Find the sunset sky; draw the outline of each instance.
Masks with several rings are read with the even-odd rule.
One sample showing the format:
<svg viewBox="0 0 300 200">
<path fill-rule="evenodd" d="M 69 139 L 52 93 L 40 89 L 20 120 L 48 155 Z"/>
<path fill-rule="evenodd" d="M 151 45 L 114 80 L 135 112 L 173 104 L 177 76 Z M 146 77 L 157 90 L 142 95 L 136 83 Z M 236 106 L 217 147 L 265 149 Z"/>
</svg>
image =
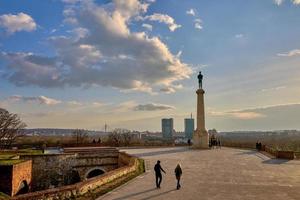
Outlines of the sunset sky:
<svg viewBox="0 0 300 200">
<path fill-rule="evenodd" d="M 137 130 L 161 131 L 161 118 L 173 117 L 176 131 L 183 131 L 184 118 L 196 113 L 197 73 L 201 70 L 204 75 L 206 122 L 207 129 L 215 128 L 220 131 L 239 130 L 261 130 L 300 129 L 300 0 L 208 0 L 94 0 L 25 0 L 0 0 L 0 106 L 11 112 L 19 114 L 29 128 L 83 128 L 97 130 L 102 130 L 106 122 L 111 129 L 120 127 Z"/>
</svg>

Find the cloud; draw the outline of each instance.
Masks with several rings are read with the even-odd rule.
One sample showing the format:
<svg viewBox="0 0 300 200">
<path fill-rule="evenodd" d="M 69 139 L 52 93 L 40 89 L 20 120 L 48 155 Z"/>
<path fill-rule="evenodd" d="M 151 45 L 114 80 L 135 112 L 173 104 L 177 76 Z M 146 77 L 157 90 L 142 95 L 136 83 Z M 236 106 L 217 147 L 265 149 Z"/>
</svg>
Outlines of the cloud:
<svg viewBox="0 0 300 200">
<path fill-rule="evenodd" d="M 171 87 L 167 87 L 165 88 L 161 88 L 160 91 L 164 93 L 171 94 L 171 93 L 175 93 L 177 91 L 173 88 Z"/>
<path fill-rule="evenodd" d="M 209 115 L 211 116 L 218 117 L 227 117 L 239 119 L 243 120 L 247 120 L 259 118 L 264 117 L 264 115 L 256 112 L 244 111 L 229 111 L 223 112 L 209 111 Z"/>
<path fill-rule="evenodd" d="M 237 34 L 236 33 L 235 38 L 239 39 L 244 37 L 244 35 L 242 34 Z"/>
<path fill-rule="evenodd" d="M 14 101 L 21 102 L 19 101 L 26 103 L 36 103 L 44 105 L 54 105 L 59 104 L 62 102 L 59 100 L 53 99 L 45 96 L 29 97 L 22 96 L 18 95 L 14 95 L 10 97 L 9 96 L 9 100 L 13 101 L 16 102 Z"/>
<path fill-rule="evenodd" d="M 83 104 L 83 103 L 76 101 L 68 101 L 67 104 L 71 106 L 82 106 Z"/>
<path fill-rule="evenodd" d="M 300 5 L 300 0 L 293 0 L 293 4 L 298 5 Z"/>
<path fill-rule="evenodd" d="M 191 9 L 185 12 L 187 13 L 185 14 L 195 16 L 196 14 L 196 13 L 195 9 Z"/>
<path fill-rule="evenodd" d="M 282 4 L 283 4 L 284 0 L 274 0 L 274 3 L 279 6 Z M 300 0 L 291 0 L 291 2 L 295 5 L 300 5 Z"/>
<path fill-rule="evenodd" d="M 143 23 L 142 26 L 143 27 L 150 31 L 152 31 L 153 28 L 152 25 Z"/>
<path fill-rule="evenodd" d="M 190 15 L 194 17 L 194 28 L 200 30 L 204 29 L 203 28 L 202 24 L 202 20 L 200 19 L 196 13 L 196 10 L 195 9 L 191 9 L 187 11 L 186 10 L 186 14 Z"/>
<path fill-rule="evenodd" d="M 168 25 L 170 31 L 172 31 L 172 32 L 181 27 L 181 25 L 176 24 L 174 19 L 168 15 L 165 14 L 155 13 L 153 15 L 149 15 L 144 17 L 140 17 L 140 19 L 144 20 L 157 21 L 161 23 L 166 23 L 164 24 Z"/>
<path fill-rule="evenodd" d="M 288 52 L 282 53 L 278 53 L 277 56 L 286 57 L 290 57 L 300 55 L 300 49 L 296 49 L 292 50 Z"/>
<path fill-rule="evenodd" d="M 21 31 L 25 31 L 30 32 L 36 30 L 37 25 L 32 17 L 26 14 L 21 12 L 16 15 L 10 14 L 5 14 L 0 16 L 0 27 L 4 28 L 9 34 L 13 34 L 13 33 Z"/>
<path fill-rule="evenodd" d="M 246 109 L 221 112 L 217 112 L 210 110 L 207 117 L 207 127 L 214 127 L 218 129 L 231 131 L 234 130 L 270 130 L 299 129 L 300 107 L 300 103 L 290 103 L 264 106 Z"/>
<path fill-rule="evenodd" d="M 203 29 L 203 28 L 200 23 L 196 22 L 194 25 L 195 29 L 199 29 L 199 30 Z"/>
<path fill-rule="evenodd" d="M 280 112 L 280 110 L 288 110 L 294 107 L 300 108 L 300 103 L 288 103 L 286 104 L 280 104 L 263 106 L 259 107 L 242 109 L 238 110 L 224 111 L 214 111 L 213 109 L 209 109 L 208 113 L 210 116 L 219 117 L 226 117 L 244 120 L 251 120 L 259 118 L 274 117 L 273 115 L 275 111 L 277 116 Z"/>
<path fill-rule="evenodd" d="M 266 88 L 262 89 L 261 92 L 263 92 L 276 91 L 281 90 L 286 88 L 286 86 L 276 86 L 278 87 Z"/>
<path fill-rule="evenodd" d="M 173 106 L 161 104 L 150 103 L 148 104 L 141 104 L 134 107 L 133 110 L 138 111 L 152 111 L 165 110 L 176 109 Z"/>
<path fill-rule="evenodd" d="M 107 105 L 102 102 L 94 102 L 91 104 L 95 107 L 100 107 L 105 105 Z"/>
<path fill-rule="evenodd" d="M 279 6 L 280 5 L 285 1 L 283 0 L 274 0 L 274 3 Z"/>
<path fill-rule="evenodd" d="M 85 1 L 74 7 L 68 7 L 69 10 L 66 18 L 71 18 L 75 20 L 77 24 L 73 24 L 72 35 L 68 37 L 64 36 L 51 37 L 47 40 L 54 48 L 56 54 L 53 58 L 42 55 L 20 52 L 13 53 L 3 52 L 0 53 L 0 60 L 4 60 L 6 71 L 3 77 L 18 86 L 23 86 L 32 85 L 46 88 L 79 87 L 86 87 L 99 86 L 116 88 L 122 91 L 140 91 L 154 94 L 156 90 L 171 86 L 173 82 L 189 78 L 192 73 L 191 68 L 170 52 L 168 46 L 161 41 L 158 37 L 151 37 L 144 32 L 132 32 L 128 25 L 136 16 L 141 15 L 147 10 L 148 4 L 142 3 L 136 0 L 124 1 L 119 0 L 109 4 L 100 6 L 90 1 Z"/>
</svg>

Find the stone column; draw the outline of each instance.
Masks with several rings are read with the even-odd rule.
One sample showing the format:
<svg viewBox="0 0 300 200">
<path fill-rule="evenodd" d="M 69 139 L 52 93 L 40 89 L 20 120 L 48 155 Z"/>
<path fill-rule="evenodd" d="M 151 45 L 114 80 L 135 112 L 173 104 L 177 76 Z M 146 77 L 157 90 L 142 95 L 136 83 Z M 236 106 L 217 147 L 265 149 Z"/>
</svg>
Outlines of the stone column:
<svg viewBox="0 0 300 200">
<path fill-rule="evenodd" d="M 209 148 L 209 137 L 207 132 L 205 128 L 205 120 L 204 101 L 204 95 L 205 91 L 201 88 L 196 91 L 197 95 L 197 127 L 195 131 L 194 130 L 193 141 L 193 148 L 201 149 L 205 149 Z"/>
</svg>

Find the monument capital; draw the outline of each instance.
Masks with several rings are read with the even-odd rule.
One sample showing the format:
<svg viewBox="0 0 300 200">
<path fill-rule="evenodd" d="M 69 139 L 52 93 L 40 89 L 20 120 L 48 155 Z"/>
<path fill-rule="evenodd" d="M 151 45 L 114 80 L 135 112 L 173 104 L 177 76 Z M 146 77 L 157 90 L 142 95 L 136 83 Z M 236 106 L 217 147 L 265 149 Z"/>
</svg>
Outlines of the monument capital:
<svg viewBox="0 0 300 200">
<path fill-rule="evenodd" d="M 196 93 L 199 94 L 204 94 L 206 92 L 201 88 L 200 88 L 196 90 Z"/>
</svg>

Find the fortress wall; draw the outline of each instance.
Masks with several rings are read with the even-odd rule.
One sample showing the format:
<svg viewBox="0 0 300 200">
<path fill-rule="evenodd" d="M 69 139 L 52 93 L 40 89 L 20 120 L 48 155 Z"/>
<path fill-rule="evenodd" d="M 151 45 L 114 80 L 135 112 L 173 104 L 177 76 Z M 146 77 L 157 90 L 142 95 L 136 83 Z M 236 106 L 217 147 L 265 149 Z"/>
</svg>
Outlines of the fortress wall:
<svg viewBox="0 0 300 200">
<path fill-rule="evenodd" d="M 32 190 L 35 191 L 40 190 L 47 189 L 50 187 L 56 186 L 63 185 L 63 178 L 71 169 L 72 171 L 72 166 L 74 166 L 76 162 L 76 155 L 74 154 L 48 154 L 50 155 L 44 154 L 46 155 L 24 155 L 20 156 L 20 159 L 28 160 L 32 160 L 32 169 L 33 173 L 32 180 Z"/>
<path fill-rule="evenodd" d="M 102 186 L 119 178 L 123 176 L 128 176 L 134 173 L 140 173 L 144 168 L 144 163 L 140 160 L 138 158 L 134 157 L 122 152 L 119 154 L 120 158 L 123 164 L 128 162 L 128 164 L 116 169 L 106 173 L 103 175 L 86 180 L 72 185 L 51 189 L 35 192 L 22 195 L 16 196 L 11 199 L 15 200 L 43 200 L 66 199 L 82 195 L 97 188 L 98 189 Z"/>
<path fill-rule="evenodd" d="M 32 160 L 32 169 L 33 173 L 32 180 L 32 191 L 38 191 L 51 188 L 63 186 L 68 178 L 70 172 L 74 170 L 78 172 L 81 180 L 85 179 L 86 172 L 93 168 L 98 167 L 102 169 L 106 172 L 110 171 L 114 169 L 118 168 L 118 163 L 119 155 L 118 151 L 113 151 L 109 152 L 94 152 L 76 153 L 54 154 L 32 155 L 26 155 L 20 156 L 20 159 L 28 160 Z"/>
</svg>

